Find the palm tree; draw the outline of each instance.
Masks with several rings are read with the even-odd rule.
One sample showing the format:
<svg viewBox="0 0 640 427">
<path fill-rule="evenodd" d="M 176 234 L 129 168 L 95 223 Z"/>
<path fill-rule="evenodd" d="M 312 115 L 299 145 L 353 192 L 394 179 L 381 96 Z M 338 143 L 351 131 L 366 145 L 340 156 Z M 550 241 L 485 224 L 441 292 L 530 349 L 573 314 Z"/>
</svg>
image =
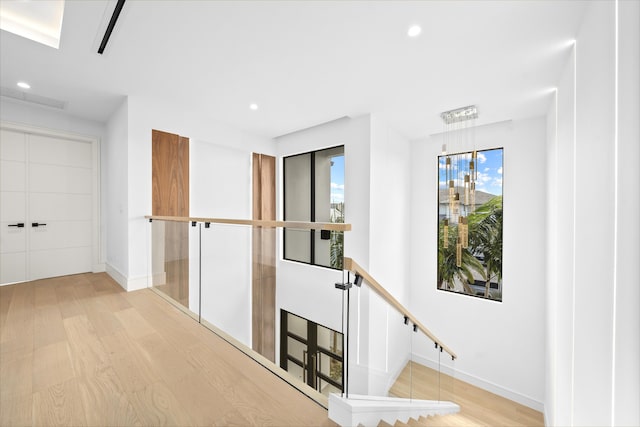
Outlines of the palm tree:
<svg viewBox="0 0 640 427">
<path fill-rule="evenodd" d="M 473 254 L 482 254 L 485 271 L 484 277 L 485 281 L 485 291 L 484 296 L 489 297 L 490 284 L 492 280 L 499 282 L 502 280 L 502 229 L 503 219 L 502 196 L 496 196 L 481 206 L 469 215 L 469 245 Z"/>
<path fill-rule="evenodd" d="M 456 264 L 456 249 L 457 227 L 449 225 L 449 236 L 447 248 L 443 245 L 442 238 L 439 239 L 438 248 L 438 285 L 439 289 L 452 289 L 457 278 L 463 285 L 466 294 L 474 295 L 475 293 L 469 284 L 475 281 L 473 271 L 478 273 L 485 279 L 485 273 L 483 265 L 473 255 L 468 249 L 462 249 L 462 256 L 460 268 Z M 439 236 L 443 236 L 443 223 L 441 220 L 440 227 Z"/>
</svg>

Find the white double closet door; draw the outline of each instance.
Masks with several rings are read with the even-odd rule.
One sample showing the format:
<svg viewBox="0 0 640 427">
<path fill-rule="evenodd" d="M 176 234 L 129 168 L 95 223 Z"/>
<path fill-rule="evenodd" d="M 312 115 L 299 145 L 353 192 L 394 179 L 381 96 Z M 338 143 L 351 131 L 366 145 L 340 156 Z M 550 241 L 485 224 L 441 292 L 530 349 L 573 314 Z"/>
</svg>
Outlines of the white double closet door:
<svg viewBox="0 0 640 427">
<path fill-rule="evenodd" d="M 94 228 L 95 165 L 94 156 L 95 145 L 90 141 L 82 141 L 9 129 L 0 129 L 0 284 L 5 284 L 91 271 L 93 262 L 94 242 Z"/>
</svg>

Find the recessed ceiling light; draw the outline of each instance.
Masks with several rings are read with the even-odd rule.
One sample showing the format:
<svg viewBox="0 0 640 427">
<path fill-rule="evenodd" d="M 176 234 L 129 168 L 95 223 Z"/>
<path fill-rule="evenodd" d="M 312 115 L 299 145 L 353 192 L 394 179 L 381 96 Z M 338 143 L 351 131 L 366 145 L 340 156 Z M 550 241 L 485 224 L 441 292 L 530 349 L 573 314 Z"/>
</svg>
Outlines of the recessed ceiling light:
<svg viewBox="0 0 640 427">
<path fill-rule="evenodd" d="M 252 104 L 251 103 L 249 107 L 251 110 L 255 110 L 254 111 L 258 109 L 258 105 L 254 103 L 253 103 Z"/>
<path fill-rule="evenodd" d="M 17 83 L 17 86 L 24 89 L 29 89 L 32 87 L 27 83 L 22 81 Z"/>
<path fill-rule="evenodd" d="M 409 37 L 417 37 L 421 32 L 421 27 L 417 25 L 414 25 L 409 28 L 407 33 Z"/>
</svg>

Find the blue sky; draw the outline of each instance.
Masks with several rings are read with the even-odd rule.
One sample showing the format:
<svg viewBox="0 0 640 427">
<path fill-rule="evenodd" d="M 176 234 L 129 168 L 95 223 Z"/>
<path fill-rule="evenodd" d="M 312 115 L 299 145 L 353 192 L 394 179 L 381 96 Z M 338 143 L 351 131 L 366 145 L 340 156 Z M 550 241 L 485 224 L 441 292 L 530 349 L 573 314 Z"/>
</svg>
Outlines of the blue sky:
<svg viewBox="0 0 640 427">
<path fill-rule="evenodd" d="M 344 202 L 344 155 L 339 156 L 332 158 L 333 163 L 331 167 L 331 202 L 334 203 Z"/>
<path fill-rule="evenodd" d="M 496 195 L 502 195 L 503 149 L 493 149 L 489 150 L 478 151 L 478 180 L 476 184 L 476 189 L 482 191 Z M 333 164 L 331 167 L 331 202 L 338 203 L 344 201 L 344 155 L 332 157 Z M 446 188 L 444 167 L 445 157 L 441 156 L 439 159 L 440 163 L 440 184 L 441 188 Z M 459 181 L 457 185 L 462 185 L 463 176 L 459 176 Z M 457 170 L 456 164 L 453 170 Z"/>
<path fill-rule="evenodd" d="M 478 179 L 476 183 L 476 190 L 482 191 L 496 195 L 502 195 L 503 152 L 501 148 L 488 150 L 478 151 L 478 163 L 477 167 L 478 173 Z M 439 156 L 439 182 L 440 188 L 447 188 L 445 173 L 445 156 Z M 463 175 L 461 174 L 458 178 L 456 185 L 463 186 Z M 457 165 L 454 163 L 454 174 L 457 170 Z M 466 161 L 464 168 L 466 170 Z"/>
</svg>

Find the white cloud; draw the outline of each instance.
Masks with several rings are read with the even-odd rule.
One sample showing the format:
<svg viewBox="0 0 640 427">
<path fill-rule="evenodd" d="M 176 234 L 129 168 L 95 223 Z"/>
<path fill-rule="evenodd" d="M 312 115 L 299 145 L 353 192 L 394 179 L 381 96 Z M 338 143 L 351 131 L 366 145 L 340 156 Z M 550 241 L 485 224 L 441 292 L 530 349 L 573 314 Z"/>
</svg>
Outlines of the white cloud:
<svg viewBox="0 0 640 427">
<path fill-rule="evenodd" d="M 344 202 L 344 194 L 340 193 L 331 193 L 331 202 L 334 203 L 339 203 Z"/>
<path fill-rule="evenodd" d="M 497 172 L 499 173 L 497 174 L 501 174 L 503 173 L 503 169 L 504 168 L 500 167 Z"/>
<path fill-rule="evenodd" d="M 485 169 L 484 167 L 484 172 L 487 172 L 491 170 L 489 169 L 491 168 L 487 167 Z"/>
<path fill-rule="evenodd" d="M 479 164 L 482 164 L 486 162 L 486 157 L 482 152 L 478 152 L 477 155 Z"/>
<path fill-rule="evenodd" d="M 338 183 L 331 182 L 331 189 L 335 189 L 344 190 L 344 184 L 336 184 Z"/>
<path fill-rule="evenodd" d="M 500 186 L 501 188 L 502 184 L 502 178 L 494 178 L 492 185 L 496 186 Z"/>
<path fill-rule="evenodd" d="M 477 183 L 483 184 L 488 182 L 492 179 L 490 175 L 482 172 L 478 172 L 477 175 Z"/>
</svg>

